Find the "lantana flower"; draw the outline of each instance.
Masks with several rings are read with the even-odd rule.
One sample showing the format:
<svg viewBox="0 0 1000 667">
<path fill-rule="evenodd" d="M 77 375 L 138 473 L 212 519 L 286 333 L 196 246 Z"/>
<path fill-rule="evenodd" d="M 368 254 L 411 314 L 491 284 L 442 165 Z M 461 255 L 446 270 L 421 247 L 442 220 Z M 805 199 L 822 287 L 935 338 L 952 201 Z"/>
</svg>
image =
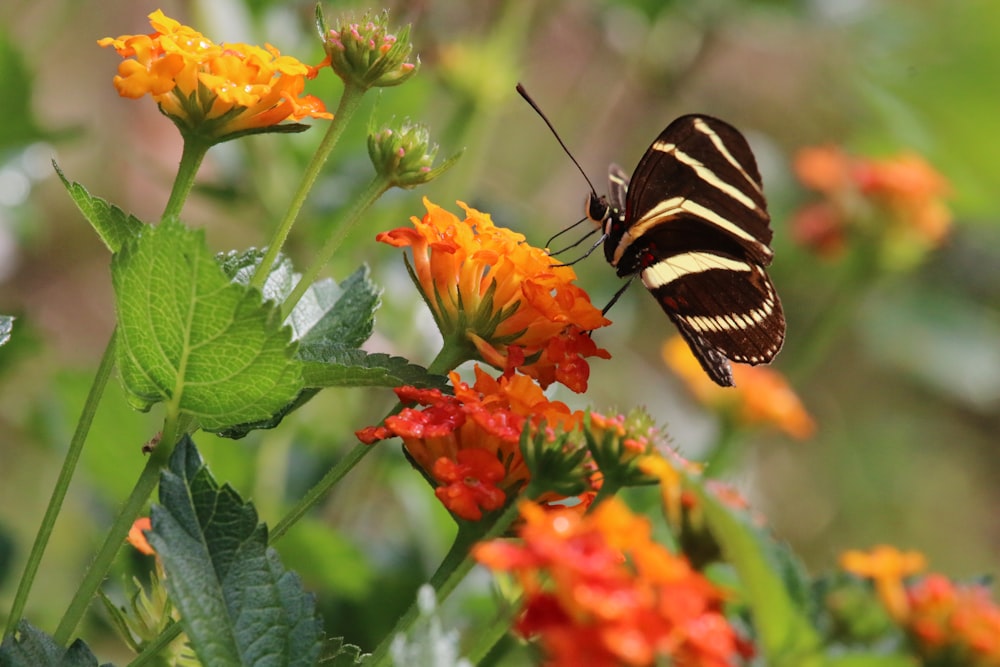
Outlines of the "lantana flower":
<svg viewBox="0 0 1000 667">
<path fill-rule="evenodd" d="M 804 440 L 812 437 L 816 429 L 815 422 L 783 375 L 776 370 L 763 366 L 733 365 L 735 388 L 721 388 L 709 379 L 687 345 L 679 335 L 665 341 L 662 350 L 662 355 L 665 362 L 685 383 L 688 388 L 699 402 L 713 409 L 730 414 L 740 423 L 748 426 L 773 425 L 793 438 Z"/>
<path fill-rule="evenodd" d="M 112 46 L 123 59 L 113 83 L 121 96 L 136 99 L 149 94 L 185 136 L 194 135 L 216 142 L 253 132 L 267 131 L 285 120 L 297 121 L 306 118 L 332 118 L 321 101 L 310 95 L 303 96 L 305 78 L 315 76 L 315 70 L 292 57 L 283 55 L 269 43 L 263 47 L 240 43 L 216 44 L 196 30 L 166 16 L 159 9 L 149 15 L 153 33 L 100 39 L 97 43 L 103 47 Z"/>
<path fill-rule="evenodd" d="M 477 561 L 496 571 L 513 573 L 524 591 L 524 605 L 515 629 L 524 637 L 537 638 L 547 658 L 546 664 L 558 667 L 674 664 L 695 667 L 731 667 L 748 648 L 722 614 L 723 593 L 684 560 L 653 540 L 649 519 L 632 513 L 624 503 L 612 497 L 585 516 L 570 509 L 546 509 L 526 501 L 520 507 L 523 523 L 518 530 L 520 541 L 498 540 L 477 545 L 472 552 Z"/>
<path fill-rule="evenodd" d="M 818 193 L 822 198 L 801 208 L 793 218 L 793 233 L 800 243 L 827 257 L 837 256 L 846 250 L 850 239 L 865 240 L 875 243 L 887 263 L 905 267 L 942 242 L 950 229 L 951 215 L 943 199 L 950 191 L 947 181 L 918 154 L 905 153 L 883 159 L 874 159 L 849 155 L 837 145 L 801 148 L 795 159 L 795 173 L 805 187 Z"/>
<path fill-rule="evenodd" d="M 494 379 L 477 366 L 475 383 L 471 386 L 461 381 L 456 372 L 450 375 L 455 394 L 451 396 L 436 389 L 398 388 L 395 392 L 403 404 L 417 404 L 386 418 L 383 426 L 364 429 L 356 434 L 364 442 L 369 443 L 396 436 L 401 437 L 407 454 L 435 485 L 435 494 L 449 510 L 462 519 L 473 521 L 481 519 L 483 513 L 501 509 L 510 496 L 519 492 L 532 477 L 519 448 L 523 432 L 540 428 L 570 430 L 580 423 L 583 415 L 571 411 L 565 404 L 548 400 L 535 382 L 523 375 Z"/>
<path fill-rule="evenodd" d="M 840 566 L 846 571 L 861 577 L 872 579 L 879 597 L 891 616 L 898 621 L 904 620 L 909 615 L 909 608 L 903 585 L 904 579 L 921 571 L 926 567 L 926 560 L 920 552 L 910 551 L 905 552 L 888 545 L 879 545 L 869 552 L 850 550 L 841 555 Z"/>
<path fill-rule="evenodd" d="M 841 556 L 841 566 L 847 571 L 862 577 L 873 579 L 880 601 L 898 625 L 905 631 L 915 652 L 920 656 L 921 664 L 950 664 L 974 667 L 995 667 L 1000 664 L 1000 608 L 992 598 L 988 587 L 977 584 L 957 584 L 938 572 L 916 577 L 927 566 L 922 554 L 913 551 L 905 552 L 891 546 L 881 545 L 868 552 L 850 551 Z"/>
<path fill-rule="evenodd" d="M 509 373 L 515 369 L 537 379 L 544 388 L 557 381 L 577 392 L 585 392 L 589 375 L 588 357 L 610 358 L 608 352 L 598 347 L 587 332 L 611 324 L 591 302 L 584 290 L 575 284 L 576 275 L 571 267 L 557 266 L 547 253 L 526 243 L 524 236 L 494 224 L 489 215 L 459 202 L 466 214 L 463 219 L 425 199 L 426 216 L 411 219 L 414 225 L 380 233 L 376 240 L 390 245 L 412 249 L 412 264 L 408 257 L 407 266 L 448 345 L 467 346 L 471 355 Z"/>
</svg>

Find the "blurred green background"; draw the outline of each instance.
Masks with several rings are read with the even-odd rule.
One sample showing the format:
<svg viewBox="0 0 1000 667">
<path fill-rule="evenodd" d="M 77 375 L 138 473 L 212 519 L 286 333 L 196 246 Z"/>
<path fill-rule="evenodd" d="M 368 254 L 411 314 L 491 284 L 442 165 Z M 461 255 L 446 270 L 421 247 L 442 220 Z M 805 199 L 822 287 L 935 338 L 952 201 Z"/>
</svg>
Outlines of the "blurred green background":
<svg viewBox="0 0 1000 667">
<path fill-rule="evenodd" d="M 445 157 L 465 147 L 460 165 L 426 189 L 388 193 L 353 235 L 328 274 L 340 280 L 365 261 L 386 291 L 370 348 L 429 363 L 440 341 L 394 249 L 374 243 L 374 235 L 422 213 L 421 195 L 448 207 L 465 200 L 538 244 L 582 215 L 586 184 L 532 111 L 513 91 L 520 80 L 545 110 L 600 191 L 611 160 L 632 168 L 653 138 L 678 114 L 697 111 L 723 117 L 747 133 L 758 157 L 773 215 L 776 257 L 771 271 L 789 320 L 787 344 L 774 366 L 787 372 L 819 427 L 813 439 L 799 443 L 768 429 L 747 433 L 730 477 L 815 572 L 833 566 L 841 550 L 886 542 L 926 552 L 934 568 L 959 578 L 997 572 L 1000 533 L 1000 5 L 989 0 L 949 3 L 927 0 L 695 1 L 628 0 L 393 1 L 386 4 L 397 25 L 410 22 L 423 70 L 407 84 L 367 100 L 321 178 L 288 249 L 301 264 L 372 171 L 363 145 L 367 115 L 408 117 L 428 124 Z M 120 99 L 111 84 L 120 57 L 95 43 L 99 37 L 149 32 L 146 15 L 157 8 L 219 41 L 267 42 L 309 63 L 321 60 L 309 2 L 164 2 L 6 0 L 0 10 L 0 314 L 17 315 L 12 342 L 0 349 L 0 620 L 4 616 L 114 316 L 107 253 L 63 191 L 49 163 L 55 158 L 69 178 L 147 221 L 159 218 L 180 154 L 180 136 L 150 100 Z M 447 549 L 453 528 L 431 493 L 390 442 L 363 463 L 313 516 L 279 544 L 283 558 L 316 592 L 330 632 L 370 648 Z M 872 157 L 916 150 L 950 180 L 954 228 L 946 244 L 909 271 L 873 277 L 851 293 L 844 316 L 821 347 L 805 336 L 841 296 L 839 268 L 793 245 L 787 221 L 808 196 L 792 176 L 791 160 L 798 147 L 829 142 Z M 277 429 L 234 442 L 200 434 L 195 438 L 218 479 L 232 483 L 271 523 L 354 442 L 353 431 L 378 420 L 393 401 L 386 390 L 327 391 Z M 114 512 L 145 462 L 139 448 L 157 428 L 157 416 L 131 413 L 115 389 L 104 400 L 28 608 L 28 620 L 51 632 Z M 697 405 L 659 359 L 660 343 L 674 331 L 651 298 L 636 286 L 610 312 L 615 324 L 597 337 L 614 359 L 594 362 L 588 395 L 552 394 L 576 407 L 621 408 L 644 405 L 662 422 L 683 454 L 697 459 L 721 428 L 716 417 Z M 322 131 L 302 135 L 255 137 L 211 150 L 184 216 L 220 251 L 265 243 Z M 598 253 L 575 268 L 596 304 L 604 304 L 621 284 Z M 488 613 L 488 594 L 468 596 L 453 613 L 459 626 Z M 309 89 L 334 107 L 340 83 L 327 69 Z M 107 589 L 114 595 L 125 573 L 145 571 L 149 564 L 126 552 Z M 98 610 L 82 631 L 99 653 L 110 631 Z M 371 6 L 340 1 L 324 7 L 328 16 Z"/>
</svg>

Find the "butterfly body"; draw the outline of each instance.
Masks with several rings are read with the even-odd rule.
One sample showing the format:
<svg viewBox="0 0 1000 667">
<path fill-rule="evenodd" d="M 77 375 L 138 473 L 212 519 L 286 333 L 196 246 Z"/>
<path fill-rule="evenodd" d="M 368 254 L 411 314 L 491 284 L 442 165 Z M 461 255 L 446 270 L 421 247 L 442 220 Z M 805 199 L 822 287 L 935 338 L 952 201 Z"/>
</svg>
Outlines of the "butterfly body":
<svg viewBox="0 0 1000 667">
<path fill-rule="evenodd" d="M 709 116 L 695 114 L 680 117 L 667 126 L 642 157 L 631 178 L 616 164 L 609 168 L 609 197 L 589 196 L 587 216 L 603 227 L 605 257 L 621 278 L 638 276 L 679 330 L 706 371 L 715 382 L 726 387 L 733 384 L 730 361 L 752 364 L 768 363 L 780 349 L 784 338 L 785 322 L 780 301 L 765 269 L 772 259 L 770 221 L 757 164 L 743 135 L 729 124 Z"/>
</svg>

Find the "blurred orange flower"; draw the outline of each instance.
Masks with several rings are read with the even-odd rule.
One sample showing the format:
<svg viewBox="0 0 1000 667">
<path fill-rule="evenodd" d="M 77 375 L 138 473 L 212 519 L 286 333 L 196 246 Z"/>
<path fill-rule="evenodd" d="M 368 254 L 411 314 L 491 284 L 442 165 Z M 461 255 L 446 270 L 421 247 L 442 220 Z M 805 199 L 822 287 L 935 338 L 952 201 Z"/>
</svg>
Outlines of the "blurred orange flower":
<svg viewBox="0 0 1000 667">
<path fill-rule="evenodd" d="M 517 494 L 530 479 L 530 473 L 519 448 L 524 428 L 538 428 L 544 421 L 546 428 L 567 430 L 576 427 L 582 419 L 582 413 L 572 411 L 563 403 L 549 401 L 535 382 L 523 375 L 493 379 L 477 366 L 474 387 L 462 382 L 456 373 L 450 374 L 456 395 L 447 395 L 436 389 L 399 388 L 395 391 L 403 403 L 417 403 L 421 408 L 407 407 L 395 415 L 386 418 L 384 426 L 367 428 L 356 433 L 361 441 L 369 443 L 396 436 L 400 437 L 409 456 L 436 484 L 435 493 L 444 505 L 458 517 L 472 521 L 481 519 L 483 512 L 494 511 L 504 506 L 509 494 Z"/>
<path fill-rule="evenodd" d="M 956 585 L 943 575 L 930 574 L 907 588 L 910 612 L 905 626 L 927 665 L 936 657 L 948 656 L 950 664 L 960 664 L 972 667 L 995 667 L 1000 664 L 1000 610 L 990 596 L 989 589 L 980 585 Z"/>
<path fill-rule="evenodd" d="M 881 160 L 852 156 L 836 145 L 802 148 L 795 157 L 794 168 L 797 177 L 804 186 L 822 195 L 822 200 L 804 205 L 793 217 L 792 230 L 798 242 L 824 256 L 836 256 L 845 250 L 849 237 L 870 238 L 886 246 L 884 250 L 901 262 L 912 261 L 928 249 L 940 245 L 950 229 L 951 215 L 943 200 L 950 188 L 946 180 L 918 154 L 904 153 Z"/>
<path fill-rule="evenodd" d="M 649 520 L 634 514 L 617 498 L 609 498 L 586 516 L 568 509 L 545 509 L 532 503 L 521 503 L 523 522 L 519 530 L 520 545 L 503 539 L 479 544 L 473 549 L 474 558 L 491 569 L 514 573 L 524 590 L 524 606 L 516 628 L 523 637 L 537 637 L 546 655 L 548 666 L 565 667 L 580 665 L 602 666 L 672 664 L 694 667 L 729 667 L 750 648 L 739 638 L 722 613 L 723 594 L 684 560 L 652 540 Z"/>
<path fill-rule="evenodd" d="M 576 276 L 571 267 L 555 266 L 547 252 L 526 244 L 524 236 L 494 224 L 489 215 L 458 202 L 465 212 L 464 220 L 425 199 L 426 216 L 411 219 L 414 225 L 377 234 L 376 240 L 398 247 L 410 247 L 413 261 L 406 264 L 446 341 L 471 347 L 481 360 L 508 373 L 516 369 L 538 380 L 545 387 L 557 381 L 577 392 L 585 392 L 590 371 L 585 357 L 611 358 L 585 333 L 611 323 L 591 303 L 586 293 L 574 283 Z"/>
<path fill-rule="evenodd" d="M 306 117 L 332 119 L 321 101 L 312 96 L 302 96 L 305 77 L 315 76 L 315 70 L 267 45 L 263 47 L 239 43 L 216 44 L 197 31 L 170 18 L 158 10 L 148 16 L 154 32 L 147 35 L 124 35 L 117 38 L 103 38 L 97 42 L 102 47 L 112 46 L 124 60 L 119 66 L 114 83 L 121 96 L 136 99 L 149 94 L 182 131 L 221 140 L 235 134 L 272 126 L 286 120 L 296 121 Z"/>
<path fill-rule="evenodd" d="M 703 404 L 711 408 L 731 413 L 739 422 L 749 426 L 762 425 L 775 426 L 792 437 L 802 440 L 812 437 L 816 429 L 815 423 L 785 378 L 777 371 L 768 367 L 733 364 L 734 388 L 721 388 L 709 379 L 687 345 L 679 335 L 665 341 L 661 353 L 667 366 L 680 376 L 694 396 Z"/>
<path fill-rule="evenodd" d="M 155 555 L 155 552 L 148 542 L 143 531 L 151 531 L 151 519 L 148 517 L 139 517 L 132 525 L 127 536 L 127 541 L 138 551 L 146 555 Z"/>
<path fill-rule="evenodd" d="M 903 585 L 903 579 L 921 571 L 926 567 L 926 560 L 921 553 L 914 551 L 903 552 L 894 547 L 880 544 L 869 552 L 850 550 L 842 554 L 840 561 L 842 569 L 855 575 L 873 580 L 882 603 L 893 618 L 899 622 L 908 616 L 908 605 Z"/>
</svg>

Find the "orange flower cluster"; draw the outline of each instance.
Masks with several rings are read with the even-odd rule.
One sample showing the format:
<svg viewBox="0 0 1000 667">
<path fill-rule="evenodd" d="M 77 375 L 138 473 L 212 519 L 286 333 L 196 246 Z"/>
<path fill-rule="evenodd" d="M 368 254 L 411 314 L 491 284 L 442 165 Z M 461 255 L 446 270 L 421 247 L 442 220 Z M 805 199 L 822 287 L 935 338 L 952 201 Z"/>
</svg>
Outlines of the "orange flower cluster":
<svg viewBox="0 0 1000 667">
<path fill-rule="evenodd" d="M 972 667 L 995 667 L 1000 664 L 1000 609 L 992 599 L 988 588 L 978 585 L 956 585 L 943 575 L 931 574 L 907 588 L 910 611 L 907 628 L 921 655 L 929 661 L 940 656 L 948 656 L 951 664 L 960 664 Z"/>
<path fill-rule="evenodd" d="M 416 403 L 423 408 L 405 408 L 400 413 L 386 418 L 384 426 L 367 428 L 356 433 L 360 440 L 370 444 L 389 437 L 400 437 L 409 456 L 436 484 L 435 493 L 444 505 L 458 517 L 472 521 L 481 520 L 483 513 L 503 508 L 509 494 L 517 493 L 531 477 L 521 453 L 520 442 L 524 428 L 538 427 L 544 420 L 546 427 L 567 430 L 581 423 L 582 413 L 572 413 L 565 404 L 547 400 L 539 386 L 523 375 L 493 379 L 477 367 L 475 384 L 471 387 L 459 379 L 456 373 L 450 374 L 456 395 L 450 396 L 436 389 L 398 388 L 395 393 L 403 403 Z"/>
<path fill-rule="evenodd" d="M 216 44 L 197 31 L 170 18 L 158 10 L 148 16 L 154 32 L 147 35 L 126 35 L 98 40 L 101 47 L 112 46 L 125 60 L 120 64 L 114 83 L 121 96 L 136 99 L 150 93 L 160 108 L 184 131 L 191 131 L 220 140 L 236 133 L 273 126 L 285 120 L 299 120 L 306 117 L 332 119 L 321 101 L 312 96 L 302 96 L 305 77 L 315 76 L 315 71 L 294 58 L 282 55 L 271 44 L 262 47 L 242 43 Z"/>
<path fill-rule="evenodd" d="M 559 667 L 586 665 L 593 667 L 640 666 L 666 663 L 694 667 L 731 667 L 748 649 L 721 613 L 723 597 L 720 591 L 685 561 L 652 540 L 649 520 L 633 514 L 623 502 L 611 497 L 586 516 L 568 509 L 547 509 L 526 502 L 522 506 L 521 544 L 500 540 L 476 545 L 472 555 L 492 570 L 513 572 L 525 591 L 524 608 L 516 628 L 524 637 L 538 637 L 550 666 Z"/>
<path fill-rule="evenodd" d="M 844 251 L 849 234 L 859 234 L 903 246 L 905 252 L 910 244 L 924 250 L 939 245 L 950 229 L 951 215 L 943 200 L 949 189 L 947 181 L 920 156 L 908 153 L 881 160 L 850 156 L 836 145 L 803 148 L 795 158 L 795 173 L 804 186 L 819 193 L 824 199 L 801 208 L 793 219 L 793 232 L 799 242 L 824 256 L 835 256 Z"/>
<path fill-rule="evenodd" d="M 523 235 L 495 225 L 488 215 L 459 202 L 466 215 L 463 219 L 424 199 L 427 215 L 412 218 L 413 227 L 399 228 L 378 234 L 377 240 L 396 247 L 410 247 L 412 254 L 411 274 L 448 344 L 467 345 L 485 362 L 508 373 L 516 369 L 538 380 L 544 388 L 557 381 L 577 392 L 585 392 L 590 374 L 586 357 L 610 358 L 609 354 L 595 344 L 587 332 L 611 323 L 591 303 L 586 293 L 574 283 L 576 276 L 571 267 L 554 266 L 550 255 L 527 244 Z"/>
<path fill-rule="evenodd" d="M 925 569 L 925 558 L 917 552 L 900 552 L 897 548 L 882 545 L 869 552 L 849 551 L 842 556 L 841 565 L 847 571 L 874 580 L 879 598 L 892 617 L 907 633 L 924 664 L 952 664 L 973 667 L 1000 667 L 1000 607 L 991 599 L 989 589 L 979 585 L 957 585 L 941 574 L 932 573 L 910 582 L 903 580 Z"/>
<path fill-rule="evenodd" d="M 665 363 L 682 378 L 693 395 L 704 405 L 732 414 L 739 423 L 750 426 L 763 425 L 773 425 L 795 439 L 807 440 L 815 433 L 816 425 L 799 398 L 783 376 L 777 371 L 768 367 L 733 364 L 734 388 L 723 388 L 712 382 L 704 372 L 688 346 L 679 335 L 663 343 L 662 354 Z"/>
</svg>

